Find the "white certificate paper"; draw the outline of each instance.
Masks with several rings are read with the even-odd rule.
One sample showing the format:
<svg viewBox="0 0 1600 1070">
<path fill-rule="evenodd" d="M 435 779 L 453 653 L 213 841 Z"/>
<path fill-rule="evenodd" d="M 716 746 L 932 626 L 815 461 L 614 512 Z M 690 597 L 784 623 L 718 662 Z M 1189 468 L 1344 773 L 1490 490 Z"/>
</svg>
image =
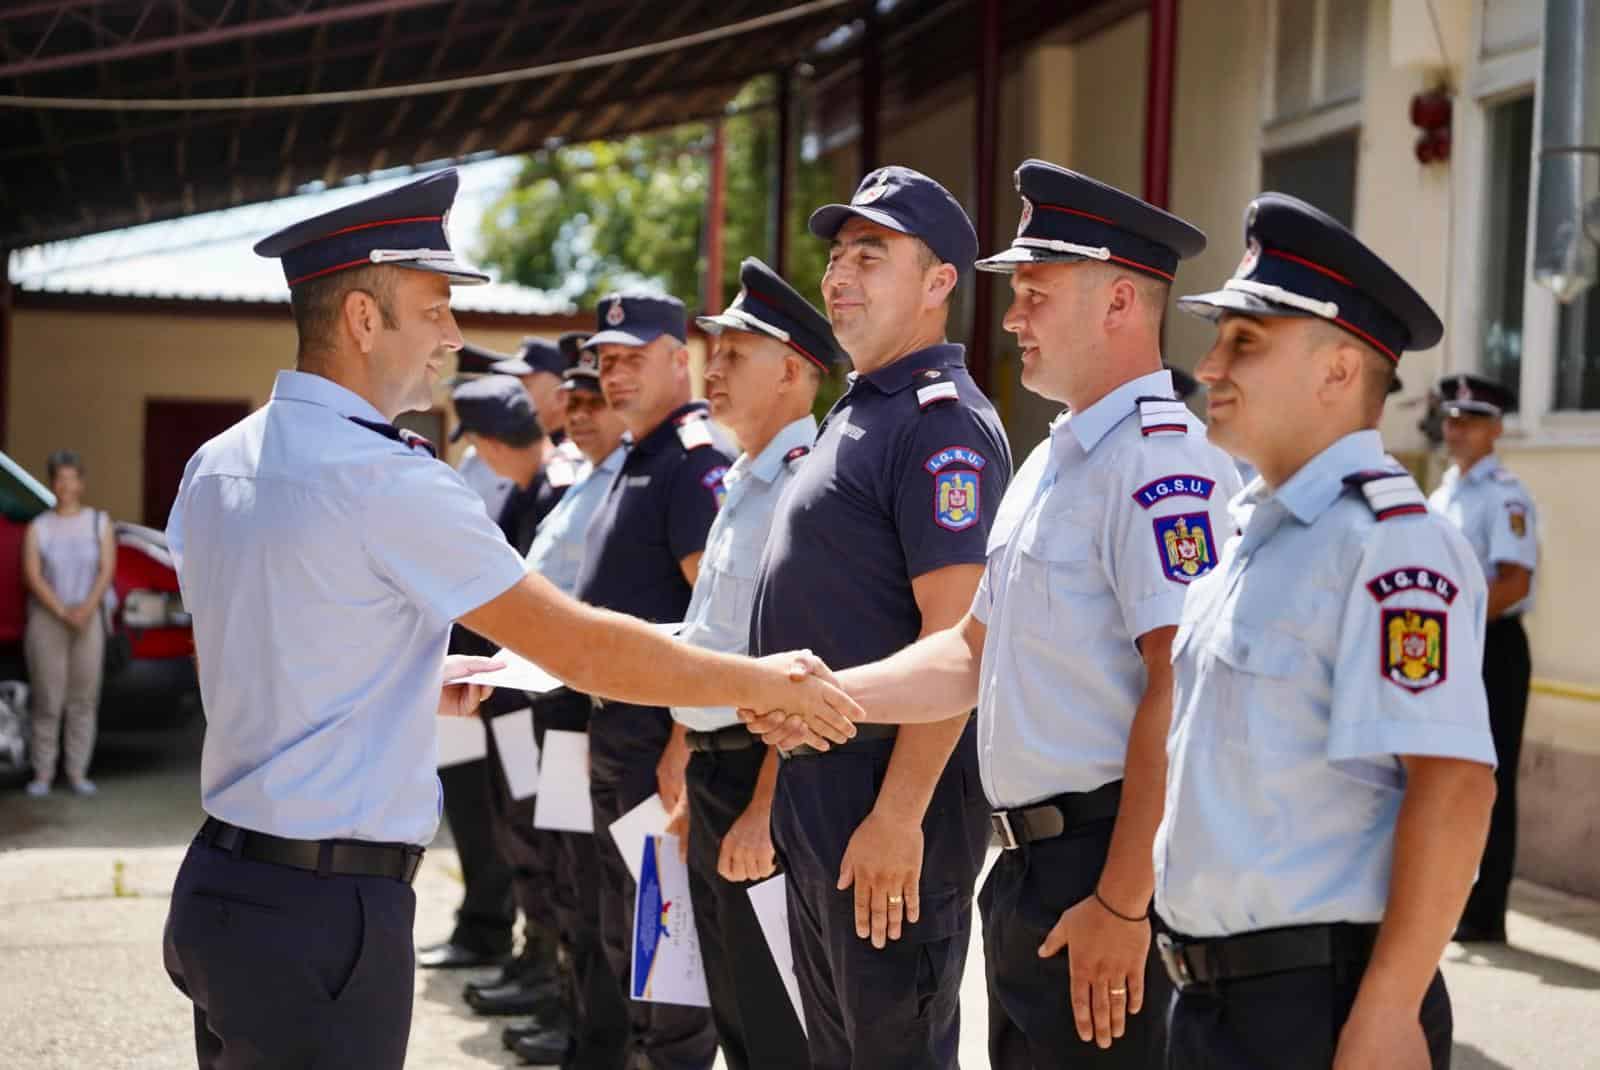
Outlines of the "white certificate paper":
<svg viewBox="0 0 1600 1070">
<path fill-rule="evenodd" d="M 641 858 L 640 877 L 637 886 L 630 995 L 637 1001 L 709 1007 L 709 997 L 690 899 L 687 866 L 680 858 L 678 841 L 672 836 L 646 836 Z"/>
<path fill-rule="evenodd" d="M 540 751 L 534 735 L 532 709 L 525 708 L 491 718 L 490 725 L 510 795 L 515 800 L 521 800 L 535 794 L 538 788 Z"/>
<path fill-rule="evenodd" d="M 587 733 L 552 729 L 546 732 L 539 773 L 540 790 L 537 794 L 533 824 L 537 828 L 561 831 L 593 832 L 593 813 L 590 799 Z"/>
<path fill-rule="evenodd" d="M 467 717 L 436 717 L 437 733 L 437 768 L 444 768 L 484 758 L 486 754 L 485 726 L 477 716 Z"/>
<path fill-rule="evenodd" d="M 665 836 L 669 816 L 658 793 L 653 795 L 610 825 L 610 832 L 636 884 L 641 878 L 641 867 L 646 838 L 650 836 Z"/>
<path fill-rule="evenodd" d="M 792 946 L 790 942 L 785 875 L 780 874 L 749 887 L 748 892 L 759 926 L 778 969 L 801 1027 L 805 1031 L 806 1025 L 794 968 Z"/>
</svg>

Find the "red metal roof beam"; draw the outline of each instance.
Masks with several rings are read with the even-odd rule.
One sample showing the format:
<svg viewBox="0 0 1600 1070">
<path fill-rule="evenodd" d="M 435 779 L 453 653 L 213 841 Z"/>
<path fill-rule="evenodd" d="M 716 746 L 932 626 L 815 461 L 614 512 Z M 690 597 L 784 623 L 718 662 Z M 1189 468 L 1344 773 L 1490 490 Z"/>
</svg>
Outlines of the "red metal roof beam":
<svg viewBox="0 0 1600 1070">
<path fill-rule="evenodd" d="M 398 11 L 446 4 L 451 0 L 367 0 L 346 6 L 279 18 L 243 22 L 236 25 L 112 46 L 0 64 L 0 78 L 11 78 L 192 48 L 204 47 L 232 41 L 288 32 L 325 24 L 370 18 Z"/>
</svg>

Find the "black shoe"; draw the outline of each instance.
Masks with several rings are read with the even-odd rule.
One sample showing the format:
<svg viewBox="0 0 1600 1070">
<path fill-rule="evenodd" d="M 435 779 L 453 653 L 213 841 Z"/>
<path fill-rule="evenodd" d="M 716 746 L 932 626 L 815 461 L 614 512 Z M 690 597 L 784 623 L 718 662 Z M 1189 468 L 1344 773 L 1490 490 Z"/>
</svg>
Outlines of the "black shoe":
<svg viewBox="0 0 1600 1070">
<path fill-rule="evenodd" d="M 554 981 L 531 985 L 515 984 L 488 989 L 476 990 L 465 998 L 467 1003 L 477 1014 L 489 1016 L 515 1016 L 536 1014 L 542 1007 L 552 1004 L 559 1005 L 563 996 L 562 986 Z"/>
<path fill-rule="evenodd" d="M 444 969 L 473 968 L 502 965 L 509 959 L 509 952 L 489 953 L 457 943 L 447 941 L 417 950 L 416 964 L 423 969 Z"/>
<path fill-rule="evenodd" d="M 520 1037 L 512 1049 L 526 1064 L 553 1066 L 560 1066 L 566 1058 L 571 1045 L 571 1036 L 566 1030 L 545 1030 Z"/>
<path fill-rule="evenodd" d="M 559 976 L 555 967 L 549 962 L 537 959 L 530 961 L 520 957 L 504 965 L 499 972 L 489 979 L 467 981 L 463 988 L 463 998 L 469 1002 L 486 990 L 518 985 L 522 986 L 535 985 L 558 980 Z"/>
<path fill-rule="evenodd" d="M 536 1015 L 526 1022 L 505 1027 L 500 1034 L 503 1046 L 509 1050 L 515 1050 L 516 1043 L 523 1038 L 544 1033 L 556 1032 L 565 1033 L 570 1031 L 565 1008 L 543 1008 L 547 1011 L 556 1012 Z"/>
<path fill-rule="evenodd" d="M 1478 943 L 1505 944 L 1507 939 L 1504 927 L 1482 927 L 1467 923 L 1461 923 L 1457 928 L 1452 938 L 1455 943 Z"/>
</svg>

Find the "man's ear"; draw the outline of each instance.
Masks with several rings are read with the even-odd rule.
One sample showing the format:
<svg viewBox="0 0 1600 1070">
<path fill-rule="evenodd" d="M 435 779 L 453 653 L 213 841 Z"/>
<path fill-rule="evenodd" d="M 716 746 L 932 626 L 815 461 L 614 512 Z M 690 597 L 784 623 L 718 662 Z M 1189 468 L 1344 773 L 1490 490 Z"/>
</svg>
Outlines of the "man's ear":
<svg viewBox="0 0 1600 1070">
<path fill-rule="evenodd" d="M 939 307 L 947 302 L 959 279 L 959 274 L 955 266 L 946 262 L 942 262 L 925 272 L 925 307 L 930 309 Z"/>
<path fill-rule="evenodd" d="M 1364 391 L 1364 380 L 1366 357 L 1360 346 L 1342 338 L 1334 338 L 1327 341 L 1319 355 L 1322 363 L 1322 374 L 1318 392 L 1326 401 L 1352 392 L 1360 397 Z"/>
<path fill-rule="evenodd" d="M 372 352 L 379 332 L 382 328 L 382 316 L 376 300 L 369 294 L 359 289 L 352 289 L 344 295 L 341 308 L 343 324 L 361 353 L 365 355 Z"/>
<path fill-rule="evenodd" d="M 1126 275 L 1117 275 L 1106 290 L 1104 326 L 1108 333 L 1126 325 L 1137 312 L 1139 300 L 1138 289 Z"/>
</svg>

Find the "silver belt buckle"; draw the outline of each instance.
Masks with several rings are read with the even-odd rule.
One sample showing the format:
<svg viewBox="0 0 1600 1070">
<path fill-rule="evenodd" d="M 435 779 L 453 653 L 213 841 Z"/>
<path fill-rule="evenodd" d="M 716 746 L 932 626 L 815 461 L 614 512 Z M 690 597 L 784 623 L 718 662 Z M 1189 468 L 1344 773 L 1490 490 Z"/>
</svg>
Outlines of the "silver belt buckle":
<svg viewBox="0 0 1600 1070">
<path fill-rule="evenodd" d="M 1180 991 L 1189 987 L 1195 983 L 1195 978 L 1187 960 L 1186 949 L 1173 940 L 1167 934 L 1163 933 L 1157 936 L 1158 951 L 1170 978 Z"/>
<path fill-rule="evenodd" d="M 1010 822 L 1009 811 L 996 811 L 991 814 L 991 822 L 994 829 L 1000 838 L 1002 850 L 1015 850 L 1019 845 Z"/>
</svg>

